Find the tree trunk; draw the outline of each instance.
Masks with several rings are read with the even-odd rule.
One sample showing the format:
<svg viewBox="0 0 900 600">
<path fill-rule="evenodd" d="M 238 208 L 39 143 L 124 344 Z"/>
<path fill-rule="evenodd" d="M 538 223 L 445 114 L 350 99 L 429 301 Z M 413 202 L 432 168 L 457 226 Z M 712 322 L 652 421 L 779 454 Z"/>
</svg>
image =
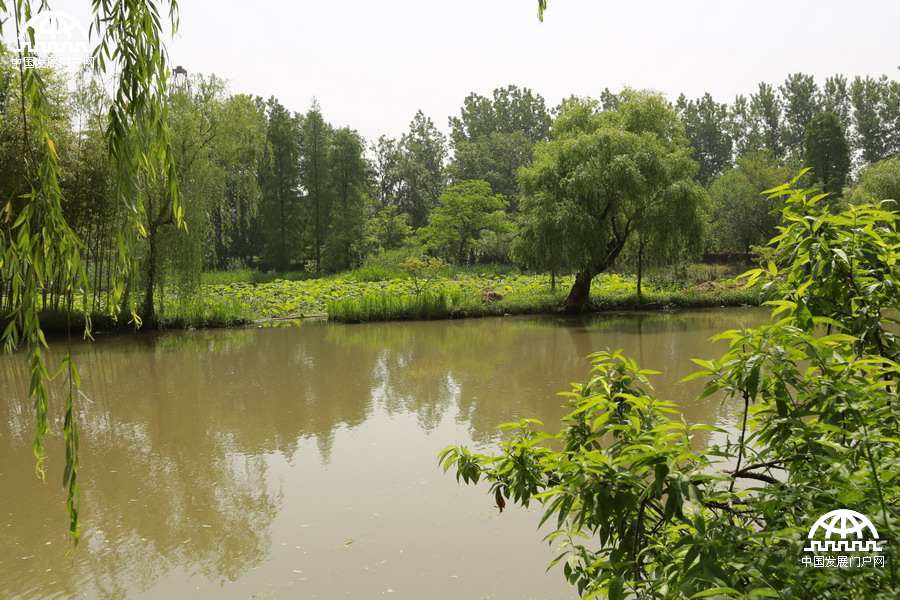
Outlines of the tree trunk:
<svg viewBox="0 0 900 600">
<path fill-rule="evenodd" d="M 563 304 L 564 313 L 575 314 L 583 312 L 589 307 L 590 293 L 591 284 L 594 274 L 589 271 L 582 271 L 577 273 L 574 283 L 568 295 Z"/>
<path fill-rule="evenodd" d="M 637 276 L 636 289 L 638 301 L 642 300 L 642 278 L 643 256 L 643 248 L 644 246 L 643 239 L 640 239 L 638 244 L 637 265 Z"/>
<path fill-rule="evenodd" d="M 280 194 L 279 201 L 280 221 L 279 225 L 280 235 L 280 248 L 279 255 L 275 258 L 276 268 L 283 273 L 287 271 L 286 227 L 285 202 L 283 195 Z"/>
<path fill-rule="evenodd" d="M 315 203 L 315 271 L 317 278 L 320 274 L 321 256 L 321 237 L 320 206 L 318 194 Z"/>
<path fill-rule="evenodd" d="M 465 255 L 466 246 L 465 239 L 460 241 L 458 249 L 458 264 L 462 267 L 465 263 L 466 253 Z"/>
<path fill-rule="evenodd" d="M 154 294 L 156 283 L 157 270 L 156 249 L 156 228 L 151 226 L 148 237 L 148 245 L 147 276 L 141 317 L 144 321 L 149 323 L 155 320 Z"/>
<path fill-rule="evenodd" d="M 214 236 L 215 256 L 214 261 L 217 269 L 224 270 L 227 265 L 227 259 L 226 255 L 227 251 L 224 238 L 224 220 L 222 214 L 222 210 L 220 206 L 216 206 L 212 212 L 212 220 Z"/>
</svg>

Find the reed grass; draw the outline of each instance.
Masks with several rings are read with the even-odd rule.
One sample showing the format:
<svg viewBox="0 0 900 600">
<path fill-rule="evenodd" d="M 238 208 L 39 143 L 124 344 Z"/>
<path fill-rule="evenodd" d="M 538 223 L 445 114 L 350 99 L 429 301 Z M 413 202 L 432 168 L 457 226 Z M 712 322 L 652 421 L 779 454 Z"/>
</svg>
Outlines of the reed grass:
<svg viewBox="0 0 900 600">
<path fill-rule="evenodd" d="M 459 304 L 460 296 L 458 290 L 424 290 L 418 294 L 406 295 L 393 294 L 386 292 L 365 292 L 361 295 L 333 300 L 327 303 L 328 318 L 335 321 L 353 323 L 377 321 L 442 319 L 452 315 L 454 306 Z"/>
</svg>

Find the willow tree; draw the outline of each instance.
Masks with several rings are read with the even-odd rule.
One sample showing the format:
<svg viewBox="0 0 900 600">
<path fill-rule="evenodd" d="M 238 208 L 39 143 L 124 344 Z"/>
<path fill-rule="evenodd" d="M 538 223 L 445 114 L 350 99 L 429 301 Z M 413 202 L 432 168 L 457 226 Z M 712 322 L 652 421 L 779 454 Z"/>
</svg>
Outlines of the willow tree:
<svg viewBox="0 0 900 600">
<path fill-rule="evenodd" d="M 180 228 L 175 202 L 164 176 L 157 176 L 147 181 L 144 211 L 144 223 L 146 252 L 140 262 L 143 288 L 141 319 L 157 322 L 163 311 L 168 279 L 177 286 L 177 295 L 181 301 L 196 294 L 204 261 L 207 243 L 213 236 L 211 216 L 224 199 L 225 168 L 216 160 L 216 150 L 222 139 L 224 116 L 221 109 L 225 92 L 224 81 L 214 76 L 197 75 L 171 87 L 167 99 L 169 120 L 172 131 L 172 151 L 176 164 L 176 173 L 185 228 Z"/>
<path fill-rule="evenodd" d="M 215 256 L 215 266 L 220 269 L 226 268 L 236 260 L 245 265 L 250 263 L 255 253 L 256 243 L 254 228 L 260 211 L 261 193 L 259 176 L 266 147 L 266 123 L 265 108 L 262 101 L 245 94 L 238 94 L 226 98 L 221 108 L 221 131 L 214 146 L 215 159 L 224 172 L 224 196 L 221 202 L 215 205 L 212 215 Z"/>
<path fill-rule="evenodd" d="M 36 424 L 33 445 L 37 476 L 46 477 L 44 438 L 49 428 L 49 370 L 43 354 L 48 345 L 41 326 L 41 294 L 51 286 L 66 299 L 67 314 L 71 314 L 75 300 L 87 298 L 78 292 L 88 286 L 82 255 L 85 245 L 65 217 L 60 182 L 61 147 L 52 124 L 53 115 L 47 92 L 47 84 L 38 69 L 26 68 L 26 61 L 34 61 L 37 39 L 29 21 L 50 7 L 27 0 L 0 1 L 0 34 L 9 31 L 21 40 L 14 83 L 19 101 L 21 152 L 18 158 L 25 181 L 22 193 L 0 199 L 0 279 L 9 290 L 2 340 L 6 350 L 22 348 L 31 371 L 29 393 L 34 406 Z M 142 234 L 143 181 L 156 176 L 165 177 L 176 220 L 182 219 L 165 106 L 168 72 L 159 4 L 150 0 L 91 0 L 94 71 L 99 74 L 109 70 L 116 74 L 115 90 L 108 111 L 105 135 L 110 160 L 113 194 L 133 217 L 133 226 L 120 235 L 116 295 L 122 295 L 124 276 L 131 264 L 129 257 L 134 241 Z M 78 436 L 75 401 L 80 376 L 69 352 L 60 366 L 67 379 L 63 428 L 65 463 L 62 480 L 66 489 L 70 534 L 78 539 Z M 168 19 L 174 31 L 177 24 L 177 4 L 170 0 Z M 90 323 L 87 319 L 83 335 L 90 336 Z"/>
<path fill-rule="evenodd" d="M 697 170 L 683 128 L 671 106 L 659 95 L 626 91 L 616 110 L 598 112 L 596 102 L 574 99 L 564 103 L 554 124 L 552 141 L 536 145 L 534 163 L 520 171 L 520 181 L 524 194 L 521 206 L 525 215 L 523 237 L 552 247 L 536 249 L 535 254 L 554 254 L 554 260 L 576 269 L 576 279 L 563 307 L 570 312 L 578 312 L 588 307 L 592 277 L 612 267 L 629 240 L 637 233 L 645 234 L 649 243 L 656 235 L 668 235 L 661 224 L 674 211 L 699 212 L 702 208 L 702 195 L 691 181 Z M 543 235 L 548 231 L 559 232 L 556 236 Z"/>
<path fill-rule="evenodd" d="M 669 264 L 702 254 L 705 238 L 708 195 L 705 189 L 692 181 L 685 180 L 672 185 L 645 205 L 644 209 L 637 217 L 634 234 L 630 243 L 636 272 L 636 292 L 639 300 L 642 296 L 643 275 L 646 267 L 652 265 Z"/>
</svg>

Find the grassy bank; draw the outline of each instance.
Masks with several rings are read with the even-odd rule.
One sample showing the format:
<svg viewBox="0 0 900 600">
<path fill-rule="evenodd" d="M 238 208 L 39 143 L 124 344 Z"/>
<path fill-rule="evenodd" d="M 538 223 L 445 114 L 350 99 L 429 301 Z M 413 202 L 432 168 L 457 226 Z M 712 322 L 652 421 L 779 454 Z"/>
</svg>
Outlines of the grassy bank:
<svg viewBox="0 0 900 600">
<path fill-rule="evenodd" d="M 510 314 L 548 313 L 557 310 L 572 283 L 571 275 L 558 278 L 556 288 L 551 288 L 549 276 L 528 274 L 460 272 L 426 281 L 400 277 L 370 280 L 352 272 L 338 277 L 300 280 L 278 280 L 254 284 L 244 281 L 204 285 L 204 294 L 209 297 L 238 300 L 260 318 L 280 318 L 326 316 L 331 320 L 347 322 L 471 317 Z M 757 305 L 760 300 L 757 292 L 745 290 L 729 280 L 707 281 L 698 284 L 680 285 L 675 284 L 645 285 L 642 297 L 638 299 L 634 278 L 616 274 L 602 274 L 593 281 L 591 300 L 594 310 L 707 307 L 716 306 Z"/>
<path fill-rule="evenodd" d="M 573 276 L 559 276 L 553 289 L 549 276 L 509 272 L 505 269 L 488 269 L 484 271 L 470 268 L 450 271 L 428 280 L 417 279 L 382 270 L 362 269 L 335 276 L 315 279 L 293 274 L 283 278 L 248 270 L 205 274 L 197 294 L 186 300 L 165 299 L 157 303 L 159 315 L 154 322 L 144 321 L 140 327 L 145 330 L 229 327 L 262 320 L 323 317 L 340 322 L 358 322 L 478 317 L 514 314 L 545 314 L 557 311 L 573 282 Z M 743 289 L 720 268 L 703 266 L 672 276 L 649 278 L 639 299 L 633 277 L 617 274 L 600 274 L 592 284 L 591 302 L 593 311 L 757 305 L 761 300 L 757 291 Z M 135 330 L 135 324 L 127 313 L 114 318 L 106 314 L 92 315 L 94 330 L 100 332 Z M 65 313 L 46 311 L 43 316 L 46 332 L 57 333 L 66 331 L 67 321 Z M 83 315 L 75 314 L 70 321 L 74 333 L 83 327 Z"/>
<path fill-rule="evenodd" d="M 121 313 L 115 316 L 105 312 L 91 314 L 91 329 L 95 333 L 125 332 L 139 330 L 154 330 L 233 327 L 253 322 L 257 317 L 246 304 L 236 299 L 221 296 L 200 294 L 185 301 L 171 301 L 160 308 L 159 314 L 155 320 L 142 320 L 139 324 L 134 321 L 130 313 Z M 41 321 L 44 332 L 50 336 L 60 336 L 71 330 L 74 337 L 80 337 L 85 325 L 85 314 L 75 308 L 70 316 L 63 311 L 49 309 L 41 312 Z M 0 318 L 0 327 L 5 328 L 9 322 Z"/>
</svg>

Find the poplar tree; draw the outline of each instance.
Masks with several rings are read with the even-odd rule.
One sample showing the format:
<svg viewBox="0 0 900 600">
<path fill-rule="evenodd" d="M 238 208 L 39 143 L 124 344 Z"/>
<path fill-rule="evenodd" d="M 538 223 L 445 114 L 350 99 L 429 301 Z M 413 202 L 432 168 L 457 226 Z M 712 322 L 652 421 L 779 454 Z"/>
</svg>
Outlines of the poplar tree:
<svg viewBox="0 0 900 600">
<path fill-rule="evenodd" d="M 818 86 L 812 76 L 801 73 L 796 73 L 788 76 L 780 88 L 784 109 L 784 122 L 783 141 L 787 155 L 796 158 L 803 156 L 805 151 L 805 143 L 807 126 L 816 114 L 821 111 L 821 98 Z"/>
</svg>

